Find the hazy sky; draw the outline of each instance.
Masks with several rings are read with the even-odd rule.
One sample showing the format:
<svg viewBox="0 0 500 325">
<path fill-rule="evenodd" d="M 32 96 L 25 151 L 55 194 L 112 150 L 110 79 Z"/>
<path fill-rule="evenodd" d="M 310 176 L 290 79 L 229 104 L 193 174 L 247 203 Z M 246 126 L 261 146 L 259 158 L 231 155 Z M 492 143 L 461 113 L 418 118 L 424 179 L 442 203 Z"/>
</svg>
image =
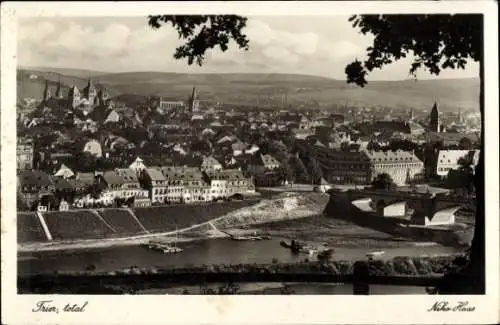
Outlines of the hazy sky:
<svg viewBox="0 0 500 325">
<path fill-rule="evenodd" d="M 173 60 L 173 53 L 180 42 L 175 31 L 169 24 L 156 31 L 147 26 L 147 18 L 104 18 L 33 18 L 20 20 L 18 30 L 18 62 L 19 66 L 44 67 L 77 68 L 113 72 L 139 71 L 188 72 L 218 72 L 222 73 L 251 72 L 295 73 L 326 76 L 338 79 L 345 79 L 344 69 L 346 64 L 357 58 L 363 60 L 365 50 L 371 43 L 373 37 L 359 34 L 350 24 L 345 16 L 318 17 L 306 16 L 260 16 L 250 18 L 244 31 L 250 40 L 250 48 L 247 52 L 238 49 L 233 45 L 226 53 L 214 48 L 208 55 L 204 67 L 187 65 L 187 60 Z M 371 74 L 370 79 L 389 80 L 407 79 L 410 59 L 390 65 Z M 478 65 L 473 63 L 468 65 L 466 70 L 459 71 L 447 70 L 442 72 L 439 78 L 478 77 Z M 419 79 L 436 78 L 422 69 L 418 74 Z"/>
</svg>

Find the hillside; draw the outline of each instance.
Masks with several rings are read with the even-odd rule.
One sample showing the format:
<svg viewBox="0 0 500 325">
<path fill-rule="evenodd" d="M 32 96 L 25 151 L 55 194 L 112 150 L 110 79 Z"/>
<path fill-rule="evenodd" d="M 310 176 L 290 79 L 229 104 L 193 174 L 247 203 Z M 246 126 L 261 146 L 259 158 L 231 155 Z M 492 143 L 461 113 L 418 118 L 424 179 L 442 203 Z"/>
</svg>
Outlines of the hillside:
<svg viewBox="0 0 500 325">
<path fill-rule="evenodd" d="M 219 101 L 226 103 L 249 105 L 281 104 L 282 94 L 287 93 L 289 103 L 293 105 L 304 105 L 315 108 L 319 102 L 325 105 L 386 106 L 406 108 L 410 107 L 428 109 L 434 101 L 439 101 L 441 110 L 478 109 L 479 79 L 412 80 L 394 81 L 372 81 L 364 88 L 348 85 L 344 81 L 315 76 L 284 74 L 185 74 L 154 72 L 127 72 L 125 73 L 99 74 L 93 75 L 96 83 L 104 85 L 112 96 L 123 94 L 146 96 L 159 95 L 182 100 L 187 99 L 193 86 L 196 85 L 201 100 L 211 102 Z M 20 69 L 17 75 L 23 77 L 22 82 L 18 81 L 18 98 L 31 97 L 41 99 L 45 78 L 55 84 L 60 79 L 63 84 L 68 87 L 74 83 L 83 89 L 87 82 L 87 76 L 83 76 L 82 70 L 56 69 L 52 72 L 47 68 Z M 28 77 L 33 72 L 39 79 L 33 80 Z"/>
</svg>

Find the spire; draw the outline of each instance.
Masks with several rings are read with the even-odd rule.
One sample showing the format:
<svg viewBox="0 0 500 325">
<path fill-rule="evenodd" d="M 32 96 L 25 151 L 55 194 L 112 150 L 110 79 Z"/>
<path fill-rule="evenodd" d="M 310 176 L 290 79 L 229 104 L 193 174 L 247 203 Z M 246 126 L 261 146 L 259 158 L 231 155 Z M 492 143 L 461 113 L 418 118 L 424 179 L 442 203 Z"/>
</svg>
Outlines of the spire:
<svg viewBox="0 0 500 325">
<path fill-rule="evenodd" d="M 45 102 L 49 100 L 50 98 L 50 91 L 49 87 L 48 80 L 45 80 L 45 86 L 43 96 L 43 101 Z"/>
<path fill-rule="evenodd" d="M 58 79 L 57 89 L 56 90 L 55 96 L 58 100 L 59 99 L 63 98 L 62 89 L 60 80 L 60 76 Z"/>
<path fill-rule="evenodd" d="M 193 86 L 191 98 L 192 101 L 196 100 L 197 93 L 196 90 L 196 86 Z"/>
</svg>

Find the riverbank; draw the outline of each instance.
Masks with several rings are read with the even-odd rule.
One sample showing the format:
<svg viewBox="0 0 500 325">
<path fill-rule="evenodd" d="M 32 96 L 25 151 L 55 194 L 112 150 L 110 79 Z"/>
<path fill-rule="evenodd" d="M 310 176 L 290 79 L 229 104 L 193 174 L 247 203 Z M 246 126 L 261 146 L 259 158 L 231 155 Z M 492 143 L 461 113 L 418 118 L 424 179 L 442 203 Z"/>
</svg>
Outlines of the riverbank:
<svg viewBox="0 0 500 325">
<path fill-rule="evenodd" d="M 426 285 L 434 283 L 444 274 L 465 264 L 466 258 L 456 256 L 422 257 L 415 258 L 403 257 L 397 257 L 387 261 L 379 260 L 372 260 L 357 262 L 349 260 L 321 262 L 272 263 L 262 264 L 226 264 L 204 265 L 196 267 L 172 268 L 157 268 L 149 267 L 145 268 L 133 267 L 126 269 L 105 272 L 88 270 L 84 271 L 61 272 L 41 275 L 22 275 L 18 277 L 18 289 L 20 293 L 114 293 L 118 294 L 129 293 L 154 293 L 154 290 L 172 289 L 202 287 L 208 284 L 223 284 L 227 289 L 231 289 L 231 284 L 258 283 L 289 283 L 306 282 L 310 284 L 315 283 L 352 283 L 357 265 L 361 263 L 366 270 L 372 284 L 417 285 Z"/>
<path fill-rule="evenodd" d="M 64 240 L 60 239 L 50 241 L 18 242 L 18 252 L 26 253 L 31 252 L 53 251 L 75 249 L 88 249 L 109 247 L 137 245 L 145 243 L 154 238 L 164 238 L 185 235 L 178 240 L 187 241 L 218 238 L 227 236 L 216 229 L 230 230 L 234 228 L 256 224 L 260 224 L 277 221 L 305 218 L 321 213 L 326 205 L 328 198 L 327 194 L 309 193 L 302 195 L 295 193 L 290 194 L 272 199 L 263 199 L 251 205 L 243 207 L 218 215 L 210 219 L 206 216 L 200 217 L 203 221 L 175 230 L 175 225 L 171 225 L 169 220 L 178 216 L 169 214 L 164 211 L 152 211 L 157 208 L 143 209 L 151 212 L 146 219 L 155 219 L 151 222 L 168 222 L 169 230 L 165 231 L 146 229 L 147 233 L 121 235 L 113 234 L 107 237 Z M 126 214 L 113 215 L 115 221 L 130 220 L 130 212 L 125 210 Z M 86 217 L 94 217 L 98 212 L 103 214 L 112 212 L 109 210 L 104 211 L 92 211 L 95 213 Z M 200 215 L 204 213 L 198 205 L 196 214 Z M 225 206 L 223 205 L 211 204 L 212 208 Z M 60 220 L 68 220 L 66 216 Z M 194 208 L 189 206 L 184 209 Z"/>
</svg>

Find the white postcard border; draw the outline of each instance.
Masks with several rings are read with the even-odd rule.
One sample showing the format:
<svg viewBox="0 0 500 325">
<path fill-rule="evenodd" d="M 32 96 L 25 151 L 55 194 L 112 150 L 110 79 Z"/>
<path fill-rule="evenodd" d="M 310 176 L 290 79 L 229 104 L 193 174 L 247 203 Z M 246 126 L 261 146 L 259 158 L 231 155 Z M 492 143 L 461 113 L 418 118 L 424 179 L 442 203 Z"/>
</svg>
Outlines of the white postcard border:
<svg viewBox="0 0 500 325">
<path fill-rule="evenodd" d="M 239 324 L 287 324 L 318 323 L 363 324 L 379 322 L 391 324 L 402 323 L 425 324 L 448 323 L 457 324 L 496 323 L 499 319 L 499 245 L 498 128 L 498 9 L 494 1 L 402 1 L 368 2 L 300 2 L 293 3 L 265 2 L 202 2 L 190 3 L 110 2 L 92 3 L 82 2 L 64 3 L 22 2 L 2 3 L 1 30 L 2 50 L 1 83 L 1 159 L 2 285 L 2 323 L 11 324 L 163 324 L 167 323 L 184 324 L 198 323 Z M 166 12 L 178 14 L 234 13 L 250 16 L 255 15 L 342 15 L 361 13 L 485 13 L 485 93 L 486 107 L 485 118 L 486 217 L 487 294 L 483 296 L 396 296 L 192 296 L 147 295 L 135 296 L 75 296 L 55 295 L 45 296 L 16 294 L 16 243 L 15 150 L 16 140 L 15 114 L 16 92 L 15 88 L 16 68 L 16 19 L 21 16 L 143 16 Z M 30 312 L 36 302 L 42 299 L 53 300 L 57 304 L 89 302 L 85 313 L 74 314 L 43 314 Z M 453 302 L 466 300 L 477 309 L 474 313 L 440 313 L 427 311 L 438 299 Z"/>
</svg>

